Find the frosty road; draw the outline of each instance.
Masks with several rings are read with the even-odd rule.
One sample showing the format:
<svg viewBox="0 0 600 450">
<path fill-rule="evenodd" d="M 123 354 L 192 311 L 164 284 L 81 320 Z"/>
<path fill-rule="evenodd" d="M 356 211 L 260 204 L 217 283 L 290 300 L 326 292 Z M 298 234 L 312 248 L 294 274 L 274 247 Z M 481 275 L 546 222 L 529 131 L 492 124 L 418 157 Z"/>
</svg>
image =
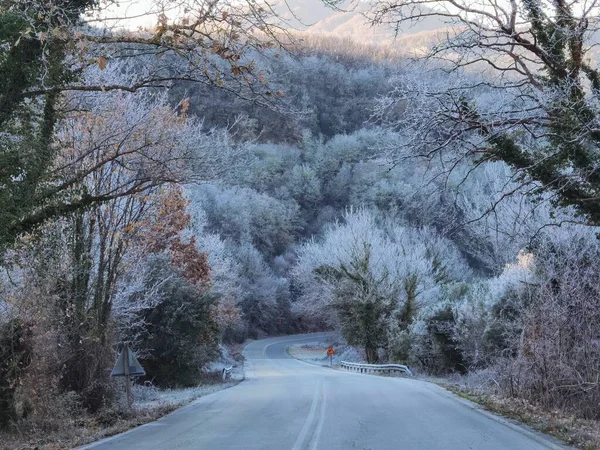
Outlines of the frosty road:
<svg viewBox="0 0 600 450">
<path fill-rule="evenodd" d="M 157 421 L 86 447 L 95 450 L 124 449 L 149 450 L 199 450 L 255 449 L 268 450 L 400 449 L 407 450 L 446 450 L 555 449 L 564 448 L 551 439 L 483 412 L 470 403 L 459 399 L 436 385 L 412 379 L 355 374 L 312 365 L 292 358 L 285 351 L 289 345 L 320 340 L 324 334 L 272 338 L 253 342 L 245 348 L 247 379 L 235 387 L 209 395 Z"/>
</svg>

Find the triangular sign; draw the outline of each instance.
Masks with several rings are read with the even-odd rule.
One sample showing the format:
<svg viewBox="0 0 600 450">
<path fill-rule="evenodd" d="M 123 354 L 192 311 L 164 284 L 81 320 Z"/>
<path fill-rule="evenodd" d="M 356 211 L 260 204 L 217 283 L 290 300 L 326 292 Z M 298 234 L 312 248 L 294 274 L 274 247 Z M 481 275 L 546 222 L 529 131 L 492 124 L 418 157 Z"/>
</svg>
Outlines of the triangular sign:
<svg viewBox="0 0 600 450">
<path fill-rule="evenodd" d="M 124 376 L 142 376 L 146 375 L 146 373 L 129 347 L 125 346 L 121 351 L 118 357 L 115 365 L 110 375 L 111 377 Z"/>
</svg>

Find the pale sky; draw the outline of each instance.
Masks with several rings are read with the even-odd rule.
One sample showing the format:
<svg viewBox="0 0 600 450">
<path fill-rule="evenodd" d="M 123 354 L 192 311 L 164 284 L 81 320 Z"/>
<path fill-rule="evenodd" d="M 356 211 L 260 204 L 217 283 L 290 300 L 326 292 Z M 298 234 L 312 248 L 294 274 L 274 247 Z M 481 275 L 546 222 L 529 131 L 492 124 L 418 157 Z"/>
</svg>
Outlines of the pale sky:
<svg viewBox="0 0 600 450">
<path fill-rule="evenodd" d="M 167 16 L 171 19 L 177 15 L 178 6 L 180 2 L 173 1 L 147 0 L 121 0 L 118 5 L 112 5 L 111 7 L 103 9 L 100 13 L 95 16 L 95 20 L 102 20 L 108 26 L 113 26 L 120 28 L 152 27 L 156 25 L 158 16 L 163 8 Z"/>
</svg>

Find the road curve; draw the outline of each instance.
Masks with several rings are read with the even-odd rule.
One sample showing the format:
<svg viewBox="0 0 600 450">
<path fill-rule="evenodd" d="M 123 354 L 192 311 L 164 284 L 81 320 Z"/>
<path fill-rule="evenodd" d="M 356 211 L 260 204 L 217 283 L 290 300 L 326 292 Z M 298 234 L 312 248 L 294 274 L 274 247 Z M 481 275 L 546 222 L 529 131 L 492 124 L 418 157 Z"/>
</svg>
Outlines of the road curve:
<svg viewBox="0 0 600 450">
<path fill-rule="evenodd" d="M 250 343 L 245 348 L 247 379 L 235 387 L 208 395 L 156 421 L 82 448 L 98 450 L 200 450 L 258 449 L 263 450 L 344 450 L 354 449 L 375 450 L 383 449 L 422 450 L 520 450 L 565 449 L 555 440 L 494 416 L 430 383 L 404 378 L 392 378 L 349 373 L 316 366 L 293 359 L 285 351 L 290 344 L 322 340 L 327 334 L 314 334 L 272 338 Z"/>
</svg>

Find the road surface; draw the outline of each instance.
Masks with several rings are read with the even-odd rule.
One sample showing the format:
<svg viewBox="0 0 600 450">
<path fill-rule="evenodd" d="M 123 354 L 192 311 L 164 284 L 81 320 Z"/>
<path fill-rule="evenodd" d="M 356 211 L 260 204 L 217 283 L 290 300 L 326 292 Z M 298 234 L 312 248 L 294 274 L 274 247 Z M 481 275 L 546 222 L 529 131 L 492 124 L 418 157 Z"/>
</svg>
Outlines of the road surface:
<svg viewBox="0 0 600 450">
<path fill-rule="evenodd" d="M 550 438 L 500 419 L 451 394 L 434 384 L 407 378 L 393 378 L 343 372 L 306 363 L 291 358 L 286 351 L 288 345 L 319 340 L 326 336 L 317 334 L 266 339 L 250 343 L 244 351 L 247 361 L 247 379 L 235 387 L 205 396 L 159 420 L 84 448 L 98 450 L 231 450 L 235 449 L 252 450 L 342 450 L 361 449 L 368 450 L 391 449 L 414 450 L 492 450 L 511 449 L 537 450 L 565 448 Z"/>
</svg>

